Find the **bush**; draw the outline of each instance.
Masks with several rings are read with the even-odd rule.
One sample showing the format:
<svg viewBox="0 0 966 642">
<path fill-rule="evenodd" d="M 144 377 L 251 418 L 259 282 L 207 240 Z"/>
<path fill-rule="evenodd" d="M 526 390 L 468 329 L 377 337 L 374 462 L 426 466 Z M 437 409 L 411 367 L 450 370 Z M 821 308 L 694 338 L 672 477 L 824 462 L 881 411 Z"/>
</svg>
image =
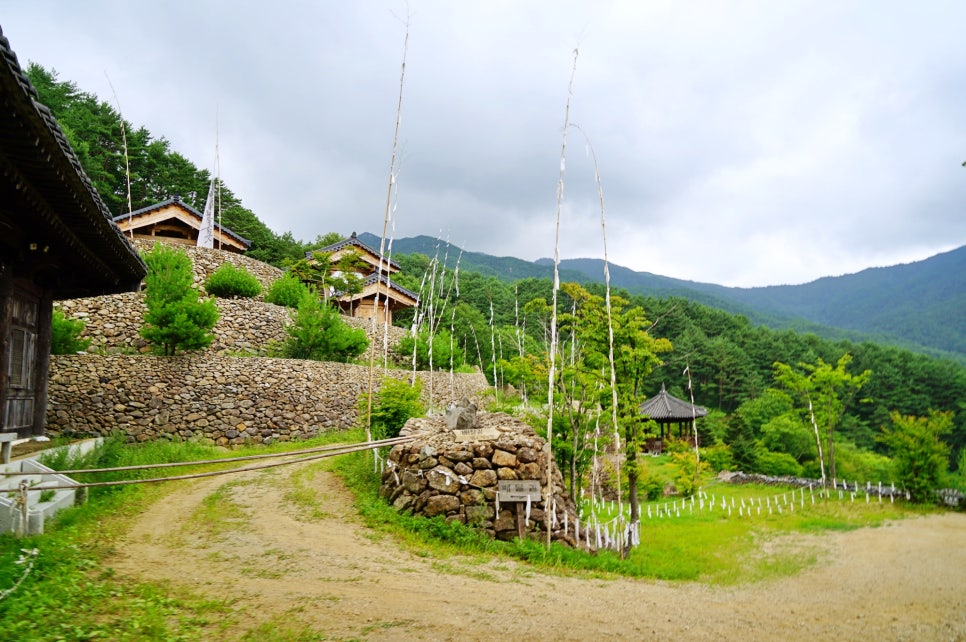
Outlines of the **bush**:
<svg viewBox="0 0 966 642">
<path fill-rule="evenodd" d="M 894 481 L 894 474 L 893 463 L 890 458 L 880 454 L 858 448 L 853 444 L 844 440 L 835 444 L 837 476 L 839 480 L 881 482 L 885 483 Z"/>
<path fill-rule="evenodd" d="M 290 273 L 286 273 L 271 284 L 265 298 L 267 302 L 291 308 L 297 308 L 303 296 L 313 291 L 294 275 Z"/>
<path fill-rule="evenodd" d="M 930 411 L 928 417 L 905 416 L 895 412 L 890 414 L 892 422 L 891 428 L 885 428 L 880 440 L 892 449 L 897 479 L 910 494 L 913 500 L 919 502 L 927 502 L 934 499 L 933 492 L 939 488 L 942 479 L 946 472 L 950 446 L 943 441 L 942 437 L 952 431 L 953 415 L 948 412 Z"/>
<path fill-rule="evenodd" d="M 363 353 L 368 346 L 365 330 L 350 327 L 340 319 L 340 313 L 332 307 L 321 302 L 313 291 L 309 291 L 300 300 L 293 324 L 285 327 L 289 337 L 282 347 L 282 356 L 288 358 L 326 361 L 347 362 Z"/>
<path fill-rule="evenodd" d="M 192 287 L 193 277 L 191 260 L 184 252 L 159 243 L 143 256 L 148 268 L 145 301 L 147 310 L 140 333 L 142 337 L 152 344 L 154 351 L 165 356 L 173 356 L 178 349 L 187 350 L 204 349 L 212 343 L 213 335 L 209 332 L 218 320 L 218 312 L 213 299 L 200 300 L 198 291 Z"/>
<path fill-rule="evenodd" d="M 84 351 L 89 347 L 91 339 L 79 339 L 85 327 L 83 320 L 67 319 L 61 309 L 53 309 L 51 332 L 51 353 L 56 355 L 71 354 Z"/>
<path fill-rule="evenodd" d="M 381 439 L 397 437 L 405 423 L 409 418 L 424 416 L 427 407 L 421 402 L 422 382 L 418 377 L 412 385 L 405 381 L 385 376 L 378 391 L 374 393 L 370 422 L 370 429 L 374 439 Z M 367 393 L 361 396 L 358 403 L 359 419 L 364 423 L 369 410 L 369 397 Z"/>
<path fill-rule="evenodd" d="M 230 263 L 223 263 L 215 272 L 211 274 L 205 282 L 205 288 L 208 293 L 219 298 L 229 298 L 238 297 L 251 298 L 260 294 L 262 289 L 261 284 L 256 277 L 247 271 L 244 267 L 238 268 Z"/>
<path fill-rule="evenodd" d="M 700 453 L 702 461 L 706 462 L 713 471 L 718 472 L 725 470 L 732 470 L 734 465 L 730 447 L 724 444 L 716 444 L 716 445 L 700 449 Z"/>
<path fill-rule="evenodd" d="M 794 457 L 787 453 L 781 452 L 773 452 L 764 449 L 758 452 L 757 459 L 757 472 L 769 476 L 787 476 L 798 477 L 802 476 L 803 468 Z"/>
</svg>

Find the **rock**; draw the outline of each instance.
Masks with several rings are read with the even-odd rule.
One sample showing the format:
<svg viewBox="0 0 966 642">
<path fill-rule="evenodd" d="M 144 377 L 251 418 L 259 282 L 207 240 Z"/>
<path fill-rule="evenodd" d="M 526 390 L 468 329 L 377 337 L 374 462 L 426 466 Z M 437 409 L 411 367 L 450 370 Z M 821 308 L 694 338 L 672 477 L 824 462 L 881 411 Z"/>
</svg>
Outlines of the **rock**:
<svg viewBox="0 0 966 642">
<path fill-rule="evenodd" d="M 422 510 L 426 516 L 431 517 L 459 509 L 461 504 L 458 497 L 451 495 L 436 495 L 429 498 Z"/>
</svg>

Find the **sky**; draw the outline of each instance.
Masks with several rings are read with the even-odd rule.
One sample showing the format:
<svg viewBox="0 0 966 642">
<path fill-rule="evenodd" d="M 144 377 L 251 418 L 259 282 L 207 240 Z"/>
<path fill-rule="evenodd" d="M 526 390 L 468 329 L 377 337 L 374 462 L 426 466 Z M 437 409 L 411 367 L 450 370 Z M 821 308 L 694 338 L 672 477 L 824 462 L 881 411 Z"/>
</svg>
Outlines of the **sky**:
<svg viewBox="0 0 966 642">
<path fill-rule="evenodd" d="M 201 168 L 215 169 L 216 154 L 224 182 L 270 229 L 308 241 L 328 232 L 381 234 L 388 217 L 388 237 L 434 236 L 466 250 L 523 259 L 605 257 L 615 265 L 676 278 L 739 287 L 790 284 L 924 259 L 966 244 L 966 53 L 963 42 L 966 2 L 944 1 L 539 0 L 245 1 L 0 0 L 0 25 L 23 66 L 34 61 L 117 107 L 134 127 L 144 127 Z M 394 148 L 394 196 L 387 205 Z"/>
</svg>

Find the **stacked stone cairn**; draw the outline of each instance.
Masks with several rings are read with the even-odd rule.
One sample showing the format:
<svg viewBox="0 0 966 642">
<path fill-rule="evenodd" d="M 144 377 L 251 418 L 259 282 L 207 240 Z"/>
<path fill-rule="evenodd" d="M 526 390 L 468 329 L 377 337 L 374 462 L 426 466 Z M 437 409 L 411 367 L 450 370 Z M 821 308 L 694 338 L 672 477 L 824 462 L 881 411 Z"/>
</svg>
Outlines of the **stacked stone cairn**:
<svg viewBox="0 0 966 642">
<path fill-rule="evenodd" d="M 447 408 L 446 415 L 410 419 L 401 430 L 400 436 L 416 436 L 414 441 L 390 449 L 382 476 L 381 494 L 397 511 L 429 517 L 441 516 L 483 530 L 495 539 L 510 540 L 520 536 L 541 540 L 546 537 L 544 495 L 546 488 L 547 444 L 530 426 L 504 413 L 477 412 L 476 406 L 465 399 Z M 552 465 L 553 495 L 551 506 L 556 516 L 551 525 L 551 540 L 572 547 L 588 548 L 586 542 L 575 539 L 576 506 L 565 490 L 562 474 L 554 461 Z M 526 501 L 506 501 L 508 496 L 498 492 L 500 481 L 527 480 L 538 482 L 541 490 L 540 499 L 531 498 L 528 515 Z"/>
</svg>

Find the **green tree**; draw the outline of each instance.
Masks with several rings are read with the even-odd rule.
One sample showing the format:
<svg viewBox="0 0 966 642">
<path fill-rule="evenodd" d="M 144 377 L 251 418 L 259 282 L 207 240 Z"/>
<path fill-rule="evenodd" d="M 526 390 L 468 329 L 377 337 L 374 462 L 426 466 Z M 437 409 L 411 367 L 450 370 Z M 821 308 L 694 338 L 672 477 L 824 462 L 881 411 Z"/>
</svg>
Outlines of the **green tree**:
<svg viewBox="0 0 966 642">
<path fill-rule="evenodd" d="M 282 347 L 282 355 L 287 358 L 326 361 L 347 362 L 361 355 L 369 345 L 364 329 L 352 328 L 345 323 L 336 309 L 321 302 L 315 292 L 311 291 L 301 298 L 293 323 L 285 327 L 289 337 Z"/>
<path fill-rule="evenodd" d="M 81 319 L 67 319 L 61 309 L 54 309 L 51 324 L 51 354 L 57 355 L 72 354 L 86 350 L 90 346 L 91 339 L 80 339 L 86 324 Z"/>
<path fill-rule="evenodd" d="M 418 377 L 411 386 L 408 382 L 386 376 L 382 381 L 378 391 L 374 392 L 370 421 L 373 438 L 377 440 L 397 437 L 408 418 L 424 416 L 427 407 L 421 402 L 422 382 Z M 364 418 L 369 409 L 368 393 L 364 393 L 359 399 L 358 408 L 360 418 Z"/>
<path fill-rule="evenodd" d="M 580 286 L 572 283 L 561 286 L 566 311 L 558 317 L 561 328 L 561 361 L 560 375 L 556 383 L 561 406 L 559 410 L 568 420 L 570 433 L 567 439 L 577 445 L 572 456 L 576 461 L 582 443 L 586 444 L 592 426 L 596 425 L 594 414 L 598 408 L 603 411 L 602 422 L 610 423 L 613 396 L 611 392 L 608 317 L 604 298 L 590 293 Z M 639 411 L 645 382 L 660 360 L 658 355 L 671 350 L 671 342 L 651 336 L 648 331 L 651 325 L 643 310 L 621 297 L 611 296 L 615 379 L 617 383 L 617 419 L 623 442 L 632 522 L 639 520 L 638 478 L 639 474 L 638 456 L 641 451 L 649 422 Z M 527 306 L 536 311 L 540 306 Z"/>
<path fill-rule="evenodd" d="M 909 493 L 913 500 L 919 502 L 927 502 L 933 499 L 932 494 L 939 486 L 942 477 L 946 470 L 950 447 L 942 441 L 941 437 L 951 431 L 953 424 L 952 413 L 931 411 L 927 417 L 905 416 L 895 412 L 891 414 L 892 426 L 884 428 L 880 439 L 891 449 L 898 480 Z"/>
<path fill-rule="evenodd" d="M 152 345 L 155 352 L 167 356 L 174 356 L 178 350 L 198 350 L 208 347 L 214 338 L 210 332 L 217 321 L 219 314 L 213 299 L 201 299 L 197 290 L 192 287 L 193 276 L 191 259 L 182 251 L 159 243 L 143 256 L 147 267 L 145 302 L 147 308 L 140 334 Z"/>
<path fill-rule="evenodd" d="M 439 330 L 432 338 L 432 364 L 430 364 L 430 353 L 429 346 L 430 338 L 428 330 L 423 329 L 415 337 L 411 334 L 404 336 L 397 344 L 397 349 L 400 355 L 410 361 L 415 351 L 416 368 L 420 370 L 440 370 L 457 369 L 463 366 L 465 362 L 464 350 L 454 343 L 452 335 L 447 330 Z"/>
<path fill-rule="evenodd" d="M 834 433 L 848 403 L 871 376 L 871 371 L 867 370 L 858 375 L 851 375 L 846 369 L 852 360 L 851 354 L 847 353 L 841 356 L 834 367 L 818 357 L 816 364 L 804 363 L 798 364 L 802 371 L 797 371 L 785 364 L 778 362 L 774 364 L 776 380 L 790 390 L 798 394 L 805 404 L 804 409 L 813 427 L 821 468 L 823 486 L 826 482 L 825 463 L 827 457 L 829 472 L 834 483 L 837 478 L 835 463 L 835 444 Z M 825 443 L 824 454 L 820 430 L 820 426 L 824 427 L 825 435 Z"/>
</svg>

